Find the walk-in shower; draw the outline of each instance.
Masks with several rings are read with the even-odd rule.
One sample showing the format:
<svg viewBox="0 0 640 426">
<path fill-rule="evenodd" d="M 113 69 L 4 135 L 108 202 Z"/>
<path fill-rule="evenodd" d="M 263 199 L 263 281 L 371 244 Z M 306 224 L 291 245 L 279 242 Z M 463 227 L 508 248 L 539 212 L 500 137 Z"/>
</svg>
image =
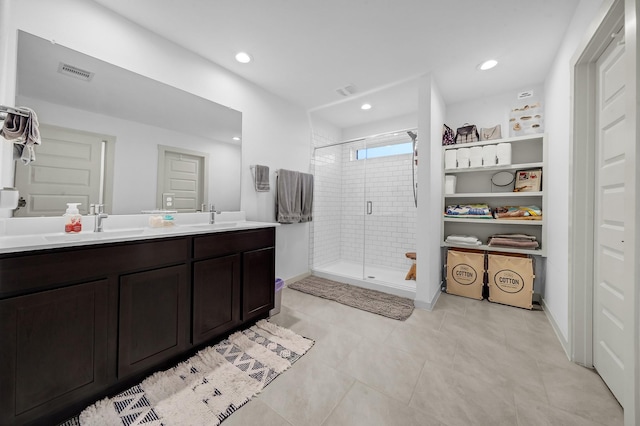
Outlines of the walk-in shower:
<svg viewBox="0 0 640 426">
<path fill-rule="evenodd" d="M 415 231 L 417 212 L 414 195 L 415 185 L 415 154 L 416 148 L 415 129 L 410 129 L 411 134 L 406 130 L 315 148 L 313 160 L 315 179 L 314 202 L 314 219 L 312 223 L 312 271 L 314 275 L 410 297 L 415 296 L 415 281 L 404 279 L 413 262 L 404 255 L 408 252 L 416 252 Z"/>
</svg>

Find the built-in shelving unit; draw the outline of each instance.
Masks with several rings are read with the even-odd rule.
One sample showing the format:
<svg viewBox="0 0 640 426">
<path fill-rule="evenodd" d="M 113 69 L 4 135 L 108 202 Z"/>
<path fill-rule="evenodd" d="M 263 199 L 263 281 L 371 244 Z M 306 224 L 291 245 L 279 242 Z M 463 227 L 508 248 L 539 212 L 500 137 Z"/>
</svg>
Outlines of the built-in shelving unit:
<svg viewBox="0 0 640 426">
<path fill-rule="evenodd" d="M 546 136 L 542 134 L 530 135 L 489 141 L 443 146 L 442 153 L 443 175 L 456 175 L 456 193 L 446 194 L 443 181 L 442 211 L 444 212 L 447 205 L 485 203 L 492 208 L 503 206 L 524 206 L 535 205 L 541 207 L 543 214 L 541 220 L 502 219 L 442 217 L 441 225 L 441 247 L 449 247 L 470 248 L 497 252 L 530 254 L 542 256 L 546 256 L 546 207 L 547 181 L 545 174 L 547 161 Z M 483 167 L 446 169 L 444 159 L 447 150 L 494 144 L 511 143 L 511 163 L 507 165 L 494 165 Z M 504 171 L 512 173 L 531 169 L 542 169 L 542 190 L 535 192 L 513 192 L 513 184 L 503 187 L 493 185 L 491 179 L 496 173 Z M 501 247 L 490 247 L 485 244 L 491 235 L 499 233 L 521 233 L 535 236 L 541 246 L 535 250 Z M 447 236 L 452 235 L 472 235 L 478 237 L 484 244 L 479 246 L 445 243 Z"/>
</svg>

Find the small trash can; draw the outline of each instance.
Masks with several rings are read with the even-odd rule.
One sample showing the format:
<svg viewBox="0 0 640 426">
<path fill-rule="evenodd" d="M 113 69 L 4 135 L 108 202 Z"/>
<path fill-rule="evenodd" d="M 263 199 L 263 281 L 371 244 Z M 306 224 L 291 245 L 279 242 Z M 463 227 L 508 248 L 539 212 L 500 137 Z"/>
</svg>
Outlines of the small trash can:
<svg viewBox="0 0 640 426">
<path fill-rule="evenodd" d="M 269 315 L 272 316 L 276 315 L 280 312 L 281 308 L 282 294 L 282 289 L 285 283 L 282 279 L 276 277 L 275 284 L 274 309 L 270 310 Z"/>
</svg>

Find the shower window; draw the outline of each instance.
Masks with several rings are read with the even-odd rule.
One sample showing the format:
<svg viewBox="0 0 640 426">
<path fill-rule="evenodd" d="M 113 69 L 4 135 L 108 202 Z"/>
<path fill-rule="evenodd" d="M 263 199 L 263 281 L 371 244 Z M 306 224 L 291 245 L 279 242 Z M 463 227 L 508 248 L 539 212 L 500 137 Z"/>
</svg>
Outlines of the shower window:
<svg viewBox="0 0 640 426">
<path fill-rule="evenodd" d="M 410 154 L 412 153 L 413 146 L 412 142 L 407 142 L 405 143 L 401 143 L 390 145 L 364 148 L 356 150 L 356 160 L 368 159 L 391 156 L 397 155 Z"/>
</svg>

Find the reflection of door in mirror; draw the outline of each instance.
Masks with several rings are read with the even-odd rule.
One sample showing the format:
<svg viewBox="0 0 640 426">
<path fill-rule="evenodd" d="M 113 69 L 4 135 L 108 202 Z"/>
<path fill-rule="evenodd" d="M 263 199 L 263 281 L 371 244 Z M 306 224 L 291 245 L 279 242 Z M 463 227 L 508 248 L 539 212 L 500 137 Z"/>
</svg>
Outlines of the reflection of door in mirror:
<svg viewBox="0 0 640 426">
<path fill-rule="evenodd" d="M 91 203 L 105 204 L 106 211 L 111 212 L 113 157 L 106 154 L 112 152 L 116 137 L 60 127 L 41 124 L 40 131 L 43 144 L 37 147 L 37 161 L 25 166 L 17 161 L 15 173 L 15 185 L 26 202 L 26 206 L 15 211 L 14 216 L 18 217 L 39 216 L 60 216 L 65 212 L 67 203 L 82 203 L 79 207 L 81 214 L 86 214 Z"/>
<path fill-rule="evenodd" d="M 203 204 L 208 203 L 205 196 L 208 192 L 207 187 L 208 154 L 166 146 L 159 146 L 158 185 L 157 206 L 163 209 L 181 212 L 195 212 Z"/>
</svg>

